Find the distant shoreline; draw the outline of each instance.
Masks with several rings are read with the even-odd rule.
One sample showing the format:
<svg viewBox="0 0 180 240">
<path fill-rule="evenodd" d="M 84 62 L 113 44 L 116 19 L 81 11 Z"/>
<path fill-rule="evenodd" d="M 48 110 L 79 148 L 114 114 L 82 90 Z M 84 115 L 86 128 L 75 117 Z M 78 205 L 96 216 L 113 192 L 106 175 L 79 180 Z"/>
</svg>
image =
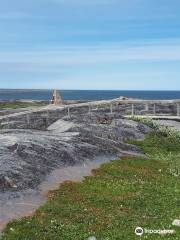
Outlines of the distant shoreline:
<svg viewBox="0 0 180 240">
<path fill-rule="evenodd" d="M 136 91 L 128 90 L 60 90 L 60 93 L 63 100 L 73 100 L 78 101 L 76 100 L 85 101 L 108 100 L 116 98 L 123 96 L 129 98 L 135 98 L 149 100 L 161 100 L 180 99 L 180 91 L 147 91 L 139 90 L 141 91 L 134 90 Z M 33 90 L 26 89 L 20 90 L 22 89 L 0 89 L 0 101 L 50 101 L 52 97 L 52 90 L 38 90 L 33 89 Z"/>
</svg>

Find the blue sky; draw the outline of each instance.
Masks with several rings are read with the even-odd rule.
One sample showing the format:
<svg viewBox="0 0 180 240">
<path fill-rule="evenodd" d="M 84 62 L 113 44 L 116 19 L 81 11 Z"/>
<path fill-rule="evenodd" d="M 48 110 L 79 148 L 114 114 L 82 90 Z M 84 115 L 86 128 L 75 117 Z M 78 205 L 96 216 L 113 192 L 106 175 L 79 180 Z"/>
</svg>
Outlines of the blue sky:
<svg viewBox="0 0 180 240">
<path fill-rule="evenodd" d="M 76 89 L 153 90 L 180 90 L 180 0 L 33 0 L 29 1 L 21 0 L 0 0 L 0 88 L 43 88 Z"/>
</svg>

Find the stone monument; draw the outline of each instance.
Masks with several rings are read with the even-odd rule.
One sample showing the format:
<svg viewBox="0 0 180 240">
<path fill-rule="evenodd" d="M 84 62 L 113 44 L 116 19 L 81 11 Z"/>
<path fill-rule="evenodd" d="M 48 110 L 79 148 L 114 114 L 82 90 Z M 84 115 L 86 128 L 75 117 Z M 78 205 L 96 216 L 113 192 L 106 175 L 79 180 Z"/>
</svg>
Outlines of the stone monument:
<svg viewBox="0 0 180 240">
<path fill-rule="evenodd" d="M 61 105 L 62 105 L 62 99 L 58 90 L 54 90 L 53 95 L 51 102 L 51 104 L 58 105 L 56 106 Z"/>
</svg>

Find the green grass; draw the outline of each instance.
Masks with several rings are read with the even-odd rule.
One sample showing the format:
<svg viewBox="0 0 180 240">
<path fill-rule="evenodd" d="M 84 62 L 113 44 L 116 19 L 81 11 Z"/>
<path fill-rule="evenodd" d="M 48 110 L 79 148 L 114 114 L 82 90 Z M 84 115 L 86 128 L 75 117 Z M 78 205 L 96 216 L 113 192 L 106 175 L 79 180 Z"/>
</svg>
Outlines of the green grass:
<svg viewBox="0 0 180 240">
<path fill-rule="evenodd" d="M 132 157 L 126 157 L 120 160 L 115 160 L 109 163 L 103 165 L 98 169 L 93 171 L 94 177 L 86 177 L 83 182 L 66 182 L 61 185 L 58 190 L 50 192 L 48 202 L 35 212 L 33 216 L 9 223 L 2 238 L 4 240 L 84 240 L 91 236 L 96 236 L 97 240 L 117 240 L 152 239 L 156 240 L 161 239 L 180 239 L 180 228 L 171 226 L 174 219 L 180 219 L 180 164 L 180 143 L 178 138 L 171 136 L 165 136 L 160 133 L 152 133 L 142 142 L 135 142 L 139 145 L 149 158 L 145 159 Z M 149 229 L 173 229 L 177 232 L 173 235 L 162 236 L 154 234 L 144 234 L 141 238 L 134 235 L 134 229 L 138 226 Z"/>
<path fill-rule="evenodd" d="M 47 104 L 40 102 L 14 102 L 10 103 L 12 102 L 9 102 L 5 103 L 0 103 L 0 110 L 5 109 L 16 109 L 20 108 L 35 107 L 39 107 L 47 105 Z"/>
</svg>

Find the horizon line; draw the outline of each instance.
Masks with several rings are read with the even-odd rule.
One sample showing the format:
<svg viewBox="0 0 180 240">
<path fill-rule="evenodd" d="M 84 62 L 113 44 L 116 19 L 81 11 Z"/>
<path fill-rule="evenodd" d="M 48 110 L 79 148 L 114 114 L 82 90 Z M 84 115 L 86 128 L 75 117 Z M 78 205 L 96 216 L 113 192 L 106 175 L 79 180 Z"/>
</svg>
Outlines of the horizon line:
<svg viewBox="0 0 180 240">
<path fill-rule="evenodd" d="M 40 91 L 38 90 L 44 91 L 48 91 L 46 90 L 53 91 L 55 89 L 57 89 L 59 91 L 173 91 L 175 92 L 180 91 L 180 89 L 177 90 L 173 89 L 67 89 L 51 88 L 0 88 L 0 90 L 27 90 Z"/>
</svg>

